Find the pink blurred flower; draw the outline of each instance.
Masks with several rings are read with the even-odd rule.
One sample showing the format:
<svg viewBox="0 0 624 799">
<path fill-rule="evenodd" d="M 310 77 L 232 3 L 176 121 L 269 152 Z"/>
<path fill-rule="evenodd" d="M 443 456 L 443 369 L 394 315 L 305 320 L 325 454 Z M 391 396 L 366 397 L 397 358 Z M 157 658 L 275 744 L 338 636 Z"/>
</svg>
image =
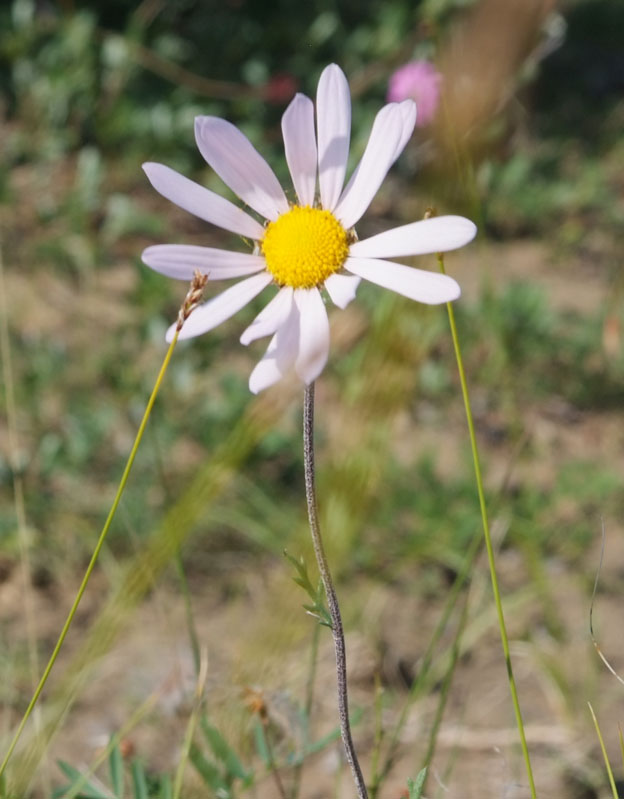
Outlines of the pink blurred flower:
<svg viewBox="0 0 624 799">
<path fill-rule="evenodd" d="M 442 76 L 432 64 L 425 60 L 416 60 L 403 65 L 390 76 L 387 98 L 389 102 L 400 102 L 406 99 L 411 99 L 416 102 L 417 110 L 417 116 L 416 127 L 423 127 L 429 124 L 435 116 L 439 102 Z"/>
</svg>

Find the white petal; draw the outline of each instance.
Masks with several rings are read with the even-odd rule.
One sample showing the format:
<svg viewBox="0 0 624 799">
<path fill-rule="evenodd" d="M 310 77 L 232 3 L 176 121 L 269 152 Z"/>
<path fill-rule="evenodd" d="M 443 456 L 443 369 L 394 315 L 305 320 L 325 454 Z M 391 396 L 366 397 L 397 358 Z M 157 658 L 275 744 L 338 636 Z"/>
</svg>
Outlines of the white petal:
<svg viewBox="0 0 624 799">
<path fill-rule="evenodd" d="M 294 301 L 291 307 L 291 311 L 284 324 L 276 331 L 276 345 L 275 356 L 278 367 L 283 375 L 290 370 L 295 362 L 299 350 L 300 334 L 300 312 L 298 307 Z"/>
<path fill-rule="evenodd" d="M 417 108 L 416 103 L 412 100 L 408 99 L 403 101 L 399 104 L 403 122 L 403 127 L 400 139 L 397 145 L 394 157 L 394 162 L 399 157 L 413 133 L 417 117 Z"/>
<path fill-rule="evenodd" d="M 246 345 L 255 340 L 273 334 L 283 325 L 290 314 L 293 302 L 293 289 L 290 287 L 283 287 L 276 295 L 255 318 L 252 323 L 243 333 L 240 338 L 241 344 Z"/>
<path fill-rule="evenodd" d="M 273 384 L 286 375 L 293 365 L 299 349 L 299 312 L 297 306 L 293 303 L 291 307 L 291 311 L 285 322 L 278 330 L 272 339 L 263 358 L 256 366 L 250 376 L 249 385 L 251 392 L 256 393 Z"/>
<path fill-rule="evenodd" d="M 256 394 L 277 382 L 284 376 L 277 366 L 277 362 L 275 357 L 275 345 L 276 337 L 274 336 L 264 357 L 255 366 L 249 378 L 249 388 L 252 393 Z"/>
<path fill-rule="evenodd" d="M 261 239 L 264 233 L 263 227 L 255 220 L 231 202 L 183 176 L 167 166 L 157 163 L 149 162 L 142 166 L 152 186 L 163 196 L 175 204 L 192 214 L 230 232 L 256 240 Z"/>
<path fill-rule="evenodd" d="M 344 275 L 335 273 L 326 279 L 324 285 L 333 303 L 342 309 L 346 308 L 349 303 L 355 298 L 357 289 L 360 282 L 360 278 L 350 275 Z"/>
<path fill-rule="evenodd" d="M 169 244 L 151 246 L 144 250 L 141 257 L 145 264 L 156 271 L 169 277 L 184 280 L 191 280 L 196 269 L 213 281 L 249 275 L 265 269 L 266 263 L 263 257 L 254 255 L 198 246 Z"/>
<path fill-rule="evenodd" d="M 296 94 L 282 117 L 282 129 L 286 158 L 295 189 L 301 205 L 313 205 L 315 196 L 317 163 L 317 151 L 314 124 L 314 107 L 312 101 L 307 97 L 301 94 Z"/>
<path fill-rule="evenodd" d="M 457 299 L 461 292 L 460 287 L 454 279 L 446 275 L 422 270 L 388 261 L 365 258 L 349 258 L 345 263 L 345 268 L 357 275 L 378 285 L 396 292 L 414 300 L 428 304 L 439 304 Z"/>
<path fill-rule="evenodd" d="M 226 120 L 209 116 L 200 116 L 195 119 L 195 134 L 198 147 L 204 158 L 227 185 L 249 206 L 267 219 L 274 220 L 289 209 L 286 197 L 273 171 L 241 131 Z"/>
<path fill-rule="evenodd" d="M 350 248 L 350 255 L 360 257 L 394 257 L 425 254 L 454 250 L 470 242 L 476 234 L 477 228 L 470 220 L 457 216 L 441 216 L 412 223 L 386 231 L 370 238 L 354 243 Z"/>
<path fill-rule="evenodd" d="M 344 184 L 349 148 L 351 120 L 351 108 L 349 87 L 345 75 L 337 65 L 333 64 L 325 68 L 320 78 L 317 90 L 317 122 L 320 196 L 322 208 L 333 211 L 338 201 Z"/>
<path fill-rule="evenodd" d="M 365 151 L 360 162 L 339 201 L 334 212 L 345 228 L 349 229 L 359 220 L 370 204 L 396 157 L 397 148 L 403 133 L 403 114 L 398 104 L 393 103 L 386 106 L 379 111 L 375 119 Z"/>
<path fill-rule="evenodd" d="M 299 289 L 295 291 L 295 302 L 299 308 L 300 318 L 300 329 L 299 348 L 295 363 L 295 370 L 299 377 L 308 385 L 320 375 L 327 361 L 329 349 L 329 322 L 323 301 L 318 290 L 314 289 Z"/>
<path fill-rule="evenodd" d="M 264 272 L 236 284 L 194 310 L 183 326 L 179 336 L 180 340 L 191 338 L 202 334 L 216 327 L 229 318 L 246 305 L 266 287 L 272 280 L 272 276 Z M 168 330 L 166 336 L 167 342 L 171 341 L 175 332 L 176 324 L 174 323 Z"/>
</svg>

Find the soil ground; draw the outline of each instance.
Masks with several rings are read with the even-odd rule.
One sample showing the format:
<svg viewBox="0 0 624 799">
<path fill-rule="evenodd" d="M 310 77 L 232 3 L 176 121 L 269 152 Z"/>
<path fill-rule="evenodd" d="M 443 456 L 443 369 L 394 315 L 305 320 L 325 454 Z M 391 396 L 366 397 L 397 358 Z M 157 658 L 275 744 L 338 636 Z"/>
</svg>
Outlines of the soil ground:
<svg viewBox="0 0 624 799">
<path fill-rule="evenodd" d="M 511 637 L 512 655 L 539 795 L 543 799 L 582 799 L 604 796 L 604 771 L 586 702 L 592 701 L 614 763 L 618 763 L 617 731 L 622 722 L 622 686 L 600 661 L 589 634 L 590 593 L 602 546 L 600 511 L 590 522 L 595 537 L 580 574 L 555 557 L 543 564 L 547 591 L 561 633 L 555 638 L 549 631 L 542 602 L 522 585 L 529 580 L 523 560 L 513 548 L 500 551 L 498 565 Z M 124 621 L 109 652 L 100 659 L 52 745 L 47 762 L 53 783 L 59 781 L 54 759 L 63 757 L 77 767 L 90 763 L 108 740 L 150 696 L 152 705 L 124 739 L 125 752 L 141 755 L 150 767 L 159 771 L 173 768 L 178 759 L 194 691 L 192 655 L 185 629 L 183 600 L 169 576 Z M 217 579 L 204 579 L 190 567 L 192 599 L 200 641 L 207 658 L 206 700 L 220 729 L 235 740 L 252 722 L 243 697 L 249 688 L 262 693 L 275 732 L 278 755 L 284 730 L 292 736 L 297 724 L 292 697 L 303 695 L 311 635 L 283 562 L 242 563 L 237 592 L 227 597 Z M 484 556 L 479 557 L 471 583 L 468 622 L 431 769 L 426 795 L 462 799 L 523 799 L 530 795 L 519 748 Z M 344 599 L 352 707 L 371 708 L 378 678 L 384 684 L 383 725 L 389 729 L 407 697 L 407 682 L 417 674 L 427 640 L 439 617 L 445 597 L 424 597 L 410 588 L 410 568 L 406 565 L 393 586 L 353 580 Z M 583 262 L 559 264 L 543 244 L 520 243 L 483 246 L 454 256 L 450 270 L 460 277 L 467 299 L 474 297 L 485 275 L 496 284 L 516 277 L 538 281 L 556 307 L 586 312 L 605 306 L 610 288 L 602 275 Z M 621 409 L 579 413 L 553 399 L 525 407 L 522 422 L 540 456 L 531 463 L 513 465 L 546 486 L 566 459 L 583 455 L 621 472 L 624 440 Z M 624 530 L 620 519 L 605 518 L 606 556 L 593 615 L 601 647 L 615 670 L 624 675 L 624 643 L 621 620 L 624 603 Z M 429 696 L 415 703 L 402 733 L 399 757 L 380 793 L 381 799 L 403 797 L 407 778 L 418 772 L 442 687 L 439 680 Z M 303 799 L 354 795 L 336 742 L 305 762 L 301 795 Z M 38 636 L 48 649 L 57 634 L 78 584 L 39 586 L 33 593 Z M 314 737 L 332 731 L 335 719 L 333 659 L 330 635 L 322 631 L 313 714 Z M 0 573 L 0 621 L 13 648 L 24 643 L 22 576 L 16 566 Z M 55 674 L 62 676 L 109 587 L 101 574 L 90 587 Z M 510 471 L 510 451 L 483 438 L 490 484 L 496 485 Z M 462 419 L 459 413 L 448 422 L 446 441 L 438 445 L 441 464 L 451 470 L 457 458 Z M 357 724 L 354 733 L 366 775 L 370 773 L 374 730 Z M 427 435 L 397 431 L 397 445 L 412 451 L 428 447 Z M 256 791 L 258 799 L 276 797 L 275 783 L 268 776 Z M 17 273 L 7 275 L 12 297 L 24 290 L 24 279 Z M 499 542 L 511 520 L 494 519 Z M 195 796 L 191 778 L 188 796 Z M 198 784 L 197 796 L 206 795 Z"/>
</svg>

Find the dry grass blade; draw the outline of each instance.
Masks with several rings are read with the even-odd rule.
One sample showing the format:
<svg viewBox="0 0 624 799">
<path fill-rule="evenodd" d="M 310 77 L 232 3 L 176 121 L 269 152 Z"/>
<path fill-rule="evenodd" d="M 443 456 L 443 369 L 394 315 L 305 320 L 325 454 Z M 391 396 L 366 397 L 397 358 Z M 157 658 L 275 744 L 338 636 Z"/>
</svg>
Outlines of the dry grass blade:
<svg viewBox="0 0 624 799">
<path fill-rule="evenodd" d="M 197 677 L 194 708 L 189 718 L 182 748 L 182 752 L 176 773 L 175 778 L 173 795 L 174 799 L 179 799 L 182 789 L 184 773 L 189 757 L 193 738 L 201 710 L 201 708 L 208 671 L 208 658 L 206 649 L 201 651 L 200 658 L 200 664 L 199 673 Z"/>
<path fill-rule="evenodd" d="M 611 674 L 624 686 L 624 680 L 615 670 L 611 665 L 602 651 L 596 639 L 593 628 L 593 611 L 596 594 L 603 562 L 605 547 L 606 535 L 604 522 L 604 518 L 601 522 L 601 533 L 602 537 L 600 558 L 592 593 L 590 605 L 589 620 L 590 636 L 597 653 Z"/>
</svg>

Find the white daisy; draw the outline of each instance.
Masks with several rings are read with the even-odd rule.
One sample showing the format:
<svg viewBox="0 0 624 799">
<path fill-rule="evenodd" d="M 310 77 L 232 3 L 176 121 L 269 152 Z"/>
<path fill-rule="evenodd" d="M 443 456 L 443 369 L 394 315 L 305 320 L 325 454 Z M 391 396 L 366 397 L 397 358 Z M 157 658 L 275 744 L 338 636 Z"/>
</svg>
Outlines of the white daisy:
<svg viewBox="0 0 624 799">
<path fill-rule="evenodd" d="M 417 109 L 412 100 L 385 105 L 376 116 L 364 154 L 345 188 L 351 117 L 350 94 L 346 78 L 339 67 L 331 64 L 322 72 L 317 89 L 315 134 L 314 105 L 308 97 L 298 93 L 281 118 L 286 158 L 299 204 L 290 203 L 269 165 L 235 126 L 223 119 L 207 116 L 195 118 L 196 143 L 207 162 L 246 205 L 266 221 L 264 225 L 234 204 L 163 165 L 149 162 L 142 166 L 155 189 L 172 202 L 204 220 L 255 242 L 254 254 L 179 244 L 151 246 L 141 256 L 149 267 L 168 276 L 189 281 L 197 269 L 212 280 L 246 277 L 196 309 L 181 330 L 180 339 L 195 337 L 221 324 L 271 285 L 278 290 L 240 338 L 245 345 L 261 337 L 272 336 L 268 349 L 250 376 L 249 387 L 254 394 L 276 382 L 292 370 L 308 385 L 317 378 L 328 361 L 329 326 L 322 288 L 337 307 L 344 308 L 352 301 L 361 278 L 423 303 L 438 304 L 457 299 L 461 289 L 451 277 L 380 259 L 443 252 L 459 248 L 473 239 L 477 229 L 471 221 L 457 216 L 444 216 L 411 223 L 359 241 L 353 228 L 367 209 L 388 171 L 413 133 Z M 174 336 L 175 324 L 167 332 L 168 341 Z"/>
</svg>

